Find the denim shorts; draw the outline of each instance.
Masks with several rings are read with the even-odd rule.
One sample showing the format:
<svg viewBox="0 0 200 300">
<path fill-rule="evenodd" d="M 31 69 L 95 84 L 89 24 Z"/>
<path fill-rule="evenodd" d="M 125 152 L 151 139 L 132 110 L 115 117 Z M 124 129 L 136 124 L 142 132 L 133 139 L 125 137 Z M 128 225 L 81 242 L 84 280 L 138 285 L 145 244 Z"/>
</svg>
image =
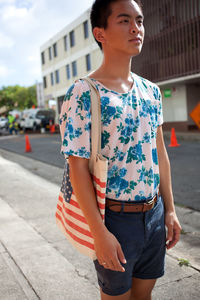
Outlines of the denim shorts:
<svg viewBox="0 0 200 300">
<path fill-rule="evenodd" d="M 161 197 L 158 197 L 158 200 L 153 208 L 146 212 L 115 212 L 106 207 L 105 220 L 105 224 L 109 231 L 114 234 L 121 245 L 124 254 L 127 262 L 126 264 L 121 263 L 125 270 L 125 272 L 114 271 L 109 269 L 106 269 L 95 260 L 94 263 L 97 273 L 98 283 L 104 293 L 110 295 L 115 296 L 120 295 L 128 291 L 132 285 L 132 277 L 143 279 L 155 279 L 164 275 L 164 266 L 166 247 L 166 235 L 164 219 L 164 205 Z"/>
</svg>

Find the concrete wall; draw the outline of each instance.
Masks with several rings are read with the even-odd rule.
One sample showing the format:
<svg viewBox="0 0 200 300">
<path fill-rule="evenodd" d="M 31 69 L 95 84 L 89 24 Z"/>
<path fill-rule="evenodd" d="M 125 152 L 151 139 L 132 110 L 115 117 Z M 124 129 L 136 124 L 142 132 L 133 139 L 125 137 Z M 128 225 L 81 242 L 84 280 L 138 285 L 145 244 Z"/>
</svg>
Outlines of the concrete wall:
<svg viewBox="0 0 200 300">
<path fill-rule="evenodd" d="M 163 110 L 164 122 L 185 122 L 188 120 L 187 103 L 187 99 L 186 86 L 184 85 L 174 85 L 166 88 L 171 88 L 172 92 L 172 94 L 170 98 L 165 98 L 163 93 L 164 89 L 165 88 L 162 88 L 163 104 Z"/>
</svg>

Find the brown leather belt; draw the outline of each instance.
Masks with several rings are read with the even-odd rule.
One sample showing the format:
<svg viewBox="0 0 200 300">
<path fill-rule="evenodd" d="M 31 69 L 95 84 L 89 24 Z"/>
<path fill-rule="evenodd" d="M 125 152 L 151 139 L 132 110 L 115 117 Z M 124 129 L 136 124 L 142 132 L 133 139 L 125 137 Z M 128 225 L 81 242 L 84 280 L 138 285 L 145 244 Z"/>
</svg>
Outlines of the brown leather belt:
<svg viewBox="0 0 200 300">
<path fill-rule="evenodd" d="M 145 212 L 151 210 L 154 206 L 157 201 L 157 193 L 152 199 L 147 201 L 148 202 L 142 203 L 124 202 L 118 202 L 117 200 L 113 200 L 108 198 L 106 198 L 106 207 L 107 207 L 111 210 L 117 212 L 123 211 L 124 212 Z"/>
</svg>

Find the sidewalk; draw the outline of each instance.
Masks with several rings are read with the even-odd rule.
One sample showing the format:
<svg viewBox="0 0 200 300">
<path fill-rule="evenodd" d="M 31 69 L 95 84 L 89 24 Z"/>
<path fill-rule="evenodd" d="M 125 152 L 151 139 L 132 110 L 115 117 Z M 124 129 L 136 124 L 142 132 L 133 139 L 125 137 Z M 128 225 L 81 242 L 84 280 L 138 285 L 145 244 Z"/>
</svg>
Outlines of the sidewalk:
<svg viewBox="0 0 200 300">
<path fill-rule="evenodd" d="M 93 264 L 90 260 L 76 252 L 68 243 L 56 226 L 54 216 L 59 188 L 59 186 L 38 176 L 23 168 L 19 165 L 0 157 L 0 274 L 0 299 L 5 300 L 17 299 L 66 300 L 100 300 Z M 158 281 L 153 293 L 153 299 L 158 300 L 195 300 L 199 299 L 200 291 L 199 281 L 200 277 L 200 213 L 177 206 L 177 213 L 181 221 L 184 232 L 179 243 L 174 249 L 169 251 L 166 260 L 166 275 Z M 177 258 L 189 259 L 190 265 L 179 267 Z M 50 166 L 37 162 L 37 168 L 41 168 L 51 173 Z M 34 165 L 35 161 L 30 159 L 29 163 Z M 56 171 L 54 166 L 52 172 Z"/>
<path fill-rule="evenodd" d="M 196 130 L 194 131 L 190 131 L 182 132 L 176 131 L 176 136 L 178 141 L 195 141 L 200 142 L 200 130 Z M 171 132 L 169 131 L 163 131 L 164 137 L 166 139 L 170 139 L 171 135 Z"/>
</svg>

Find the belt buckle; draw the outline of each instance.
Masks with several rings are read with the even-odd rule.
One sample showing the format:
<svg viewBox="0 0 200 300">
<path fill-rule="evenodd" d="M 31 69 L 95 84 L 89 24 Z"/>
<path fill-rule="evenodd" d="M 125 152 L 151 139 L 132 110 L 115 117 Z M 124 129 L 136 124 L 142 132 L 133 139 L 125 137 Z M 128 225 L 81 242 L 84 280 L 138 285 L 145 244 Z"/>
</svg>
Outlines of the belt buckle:
<svg viewBox="0 0 200 300">
<path fill-rule="evenodd" d="M 154 202 L 155 196 L 153 198 L 149 200 L 144 204 L 149 205 L 150 205 Z"/>
<path fill-rule="evenodd" d="M 145 210 L 145 207 L 151 206 L 153 203 L 152 209 L 154 206 L 154 201 L 156 197 L 156 194 L 152 199 L 148 200 L 145 204 L 144 202 L 143 211 Z"/>
</svg>

